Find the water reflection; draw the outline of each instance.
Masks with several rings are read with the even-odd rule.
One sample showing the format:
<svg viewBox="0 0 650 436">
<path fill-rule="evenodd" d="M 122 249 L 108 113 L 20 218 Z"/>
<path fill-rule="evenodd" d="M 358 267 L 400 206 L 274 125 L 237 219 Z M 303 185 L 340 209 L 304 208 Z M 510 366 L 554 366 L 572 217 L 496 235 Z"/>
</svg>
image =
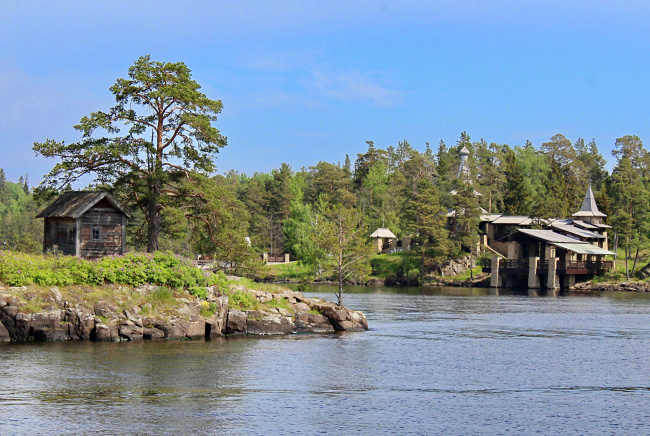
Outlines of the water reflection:
<svg viewBox="0 0 650 436">
<path fill-rule="evenodd" d="M 140 434 L 219 433 L 252 434 L 304 433 L 492 434 L 517 432 L 552 434 L 620 433 L 627 434 L 650 434 L 648 405 L 650 389 L 646 368 L 650 346 L 650 294 L 603 294 L 591 295 L 562 293 L 550 298 L 544 291 L 447 288 L 352 288 L 347 289 L 346 305 L 363 310 L 369 316 L 370 332 L 254 338 L 239 337 L 203 342 L 82 343 L 0 344 L 0 434 L 44 434 L 115 433 Z M 308 295 L 333 300 L 330 290 L 321 286 Z"/>
</svg>

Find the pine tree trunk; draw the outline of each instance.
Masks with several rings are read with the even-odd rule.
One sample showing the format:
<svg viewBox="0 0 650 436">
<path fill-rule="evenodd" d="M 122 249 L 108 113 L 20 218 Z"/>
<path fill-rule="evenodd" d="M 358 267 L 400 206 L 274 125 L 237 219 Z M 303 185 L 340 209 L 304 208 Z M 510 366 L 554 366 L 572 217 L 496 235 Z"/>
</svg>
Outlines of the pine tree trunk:
<svg viewBox="0 0 650 436">
<path fill-rule="evenodd" d="M 163 172 L 162 166 L 163 154 L 163 140 L 162 119 L 159 119 L 157 133 L 157 150 L 153 167 L 153 174 L 151 184 L 151 188 L 148 211 L 148 233 L 147 252 L 152 253 L 159 250 L 159 238 L 161 222 L 161 217 L 160 212 L 161 208 L 160 203 L 161 187 Z"/>
<path fill-rule="evenodd" d="M 624 250 L 625 254 L 625 263 L 626 275 L 626 279 L 630 279 L 629 269 L 628 260 L 630 256 L 629 244 L 629 240 Z"/>
<path fill-rule="evenodd" d="M 148 210 L 148 237 L 147 252 L 152 253 L 158 251 L 159 247 L 160 219 L 159 199 L 160 195 L 160 182 L 156 180 L 153 183 L 153 188 Z"/>
<path fill-rule="evenodd" d="M 632 269 L 631 275 L 634 276 L 638 259 L 639 253 L 639 247 L 637 247 L 635 256 Z"/>
</svg>

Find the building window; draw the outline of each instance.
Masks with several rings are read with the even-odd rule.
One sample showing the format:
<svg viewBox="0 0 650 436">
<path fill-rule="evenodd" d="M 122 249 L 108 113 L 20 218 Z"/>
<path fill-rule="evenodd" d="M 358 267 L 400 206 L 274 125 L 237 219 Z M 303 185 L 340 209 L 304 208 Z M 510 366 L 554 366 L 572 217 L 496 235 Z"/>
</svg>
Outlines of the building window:
<svg viewBox="0 0 650 436">
<path fill-rule="evenodd" d="M 93 227 L 91 230 L 91 240 L 95 242 L 97 242 L 101 241 L 101 228 L 99 227 Z"/>
<path fill-rule="evenodd" d="M 76 233 L 76 229 L 73 227 L 68 227 L 67 232 L 67 241 L 73 243 L 71 242 L 75 242 Z"/>
</svg>

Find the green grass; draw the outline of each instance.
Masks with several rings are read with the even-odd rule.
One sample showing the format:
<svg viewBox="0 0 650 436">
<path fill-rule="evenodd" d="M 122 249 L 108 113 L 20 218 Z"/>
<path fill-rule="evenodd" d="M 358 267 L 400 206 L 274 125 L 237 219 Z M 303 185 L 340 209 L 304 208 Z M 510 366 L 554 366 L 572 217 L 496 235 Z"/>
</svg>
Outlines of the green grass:
<svg viewBox="0 0 650 436">
<path fill-rule="evenodd" d="M 409 277 L 412 273 L 413 270 L 419 271 L 418 259 L 406 252 L 400 252 L 394 253 L 379 254 L 371 259 L 372 273 L 373 276 L 386 280 L 386 279 L 393 280 L 403 277 Z"/>
<path fill-rule="evenodd" d="M 275 299 L 275 298 L 266 303 L 268 307 L 285 309 L 291 312 L 293 311 L 291 306 L 287 299 L 285 298 L 279 299 Z"/>
<path fill-rule="evenodd" d="M 251 289 L 273 293 L 279 293 L 287 289 L 278 285 L 266 283 L 259 283 L 247 278 L 240 278 L 235 281 L 231 281 L 230 284 L 235 285 L 240 285 L 246 287 L 247 289 Z"/>
<path fill-rule="evenodd" d="M 308 266 L 297 262 L 291 262 L 289 263 L 268 265 L 269 270 L 268 274 L 270 278 L 278 280 L 298 280 L 313 277 L 314 273 L 312 269 Z"/>
</svg>

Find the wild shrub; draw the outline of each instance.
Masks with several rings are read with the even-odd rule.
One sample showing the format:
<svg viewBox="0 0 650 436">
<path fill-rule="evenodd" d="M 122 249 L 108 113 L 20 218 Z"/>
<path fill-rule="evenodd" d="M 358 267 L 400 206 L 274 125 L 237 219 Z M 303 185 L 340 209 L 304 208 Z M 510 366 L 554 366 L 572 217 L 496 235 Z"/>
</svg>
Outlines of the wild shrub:
<svg viewBox="0 0 650 436">
<path fill-rule="evenodd" d="M 260 303 L 255 297 L 252 293 L 244 291 L 234 291 L 229 296 L 229 307 L 230 307 L 244 311 L 247 310 L 256 310 L 261 307 Z"/>
<path fill-rule="evenodd" d="M 207 290 L 203 287 L 193 286 L 188 289 L 188 290 L 190 294 L 194 296 L 203 300 L 207 299 Z"/>
<path fill-rule="evenodd" d="M 0 252 L 0 281 L 11 286 L 20 286 L 34 284 L 45 286 L 88 285 L 97 285 L 109 283 L 137 286 L 147 283 L 163 286 L 188 289 L 195 287 L 203 287 L 216 284 L 225 290 L 227 281 L 224 274 L 216 275 L 201 270 L 192 264 L 189 260 L 170 253 L 130 253 L 123 256 L 110 256 L 95 260 L 84 260 L 72 256 L 54 255 L 31 255 L 8 252 Z"/>
</svg>

